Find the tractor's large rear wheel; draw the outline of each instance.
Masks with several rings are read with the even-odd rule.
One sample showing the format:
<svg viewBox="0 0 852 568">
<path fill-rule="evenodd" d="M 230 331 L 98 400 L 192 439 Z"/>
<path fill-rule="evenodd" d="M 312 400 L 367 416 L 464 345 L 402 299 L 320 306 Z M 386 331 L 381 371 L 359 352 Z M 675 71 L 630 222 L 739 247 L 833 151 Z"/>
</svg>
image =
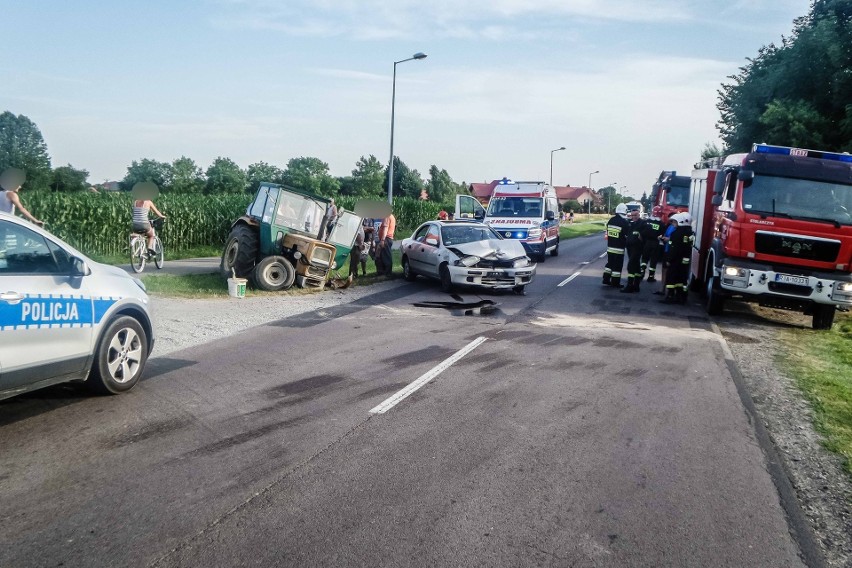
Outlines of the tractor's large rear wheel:
<svg viewBox="0 0 852 568">
<path fill-rule="evenodd" d="M 220 267 L 220 271 L 223 278 L 231 277 L 235 271 L 236 277 L 247 278 L 251 275 L 256 263 L 259 245 L 259 238 L 257 230 L 245 224 L 239 224 L 232 228 L 223 251 Z"/>
<path fill-rule="evenodd" d="M 285 290 L 291 287 L 295 279 L 295 268 L 287 259 L 281 256 L 269 256 L 262 259 L 257 265 L 254 270 L 254 281 L 256 286 L 262 290 L 273 291 Z"/>
</svg>

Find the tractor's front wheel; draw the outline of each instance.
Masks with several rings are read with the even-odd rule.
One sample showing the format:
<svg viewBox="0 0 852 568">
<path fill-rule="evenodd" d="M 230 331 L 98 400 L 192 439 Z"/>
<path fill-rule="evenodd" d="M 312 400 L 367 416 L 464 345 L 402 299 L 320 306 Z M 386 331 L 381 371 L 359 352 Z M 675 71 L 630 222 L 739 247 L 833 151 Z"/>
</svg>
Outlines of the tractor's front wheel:
<svg viewBox="0 0 852 568">
<path fill-rule="evenodd" d="M 235 273 L 237 277 L 246 278 L 250 276 L 255 266 L 259 247 L 259 239 L 258 232 L 253 228 L 244 224 L 239 224 L 232 228 L 223 251 L 220 267 L 220 271 L 223 278 L 231 277 Z"/>
<path fill-rule="evenodd" d="M 262 290 L 273 291 L 285 290 L 291 287 L 295 279 L 295 268 L 287 259 L 281 256 L 270 256 L 262 259 L 257 265 L 254 270 L 254 281 L 256 286 Z"/>
</svg>

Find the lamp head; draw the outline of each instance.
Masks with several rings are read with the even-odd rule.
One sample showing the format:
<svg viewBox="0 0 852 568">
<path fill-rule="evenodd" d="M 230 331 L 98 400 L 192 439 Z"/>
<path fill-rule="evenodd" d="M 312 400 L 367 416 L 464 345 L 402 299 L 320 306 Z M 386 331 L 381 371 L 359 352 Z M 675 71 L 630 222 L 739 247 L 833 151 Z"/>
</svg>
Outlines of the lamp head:
<svg viewBox="0 0 852 568">
<path fill-rule="evenodd" d="M 416 60 L 425 59 L 427 56 L 427 54 L 421 52 L 417 52 L 411 57 Z"/>
</svg>

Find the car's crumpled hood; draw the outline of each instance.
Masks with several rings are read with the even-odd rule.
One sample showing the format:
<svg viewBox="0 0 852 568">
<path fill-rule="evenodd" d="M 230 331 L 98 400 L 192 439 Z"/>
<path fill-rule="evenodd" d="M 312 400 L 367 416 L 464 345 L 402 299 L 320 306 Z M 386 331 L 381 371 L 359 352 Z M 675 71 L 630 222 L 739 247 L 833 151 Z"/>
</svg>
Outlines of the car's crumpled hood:
<svg viewBox="0 0 852 568">
<path fill-rule="evenodd" d="M 514 240 L 489 239 L 491 240 L 479 241 L 456 245 L 450 247 L 467 255 L 471 255 L 489 259 L 504 260 L 510 260 L 525 256 L 527 255 L 520 241 Z"/>
</svg>

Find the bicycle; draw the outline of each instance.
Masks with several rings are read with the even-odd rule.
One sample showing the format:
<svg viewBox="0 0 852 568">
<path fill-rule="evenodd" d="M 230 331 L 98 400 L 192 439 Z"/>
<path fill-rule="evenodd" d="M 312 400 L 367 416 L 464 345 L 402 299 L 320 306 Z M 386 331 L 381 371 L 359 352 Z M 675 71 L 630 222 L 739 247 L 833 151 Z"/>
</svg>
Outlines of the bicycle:
<svg viewBox="0 0 852 568">
<path fill-rule="evenodd" d="M 162 243 L 159 233 L 166 219 L 162 218 L 158 218 L 151 221 L 151 225 L 155 229 L 154 248 L 154 254 L 149 256 L 147 244 L 148 239 L 145 232 L 132 231 L 129 240 L 131 265 L 135 273 L 141 273 L 144 269 L 147 261 L 154 260 L 155 265 L 159 269 L 163 268 L 164 258 L 164 252 Z"/>
</svg>

